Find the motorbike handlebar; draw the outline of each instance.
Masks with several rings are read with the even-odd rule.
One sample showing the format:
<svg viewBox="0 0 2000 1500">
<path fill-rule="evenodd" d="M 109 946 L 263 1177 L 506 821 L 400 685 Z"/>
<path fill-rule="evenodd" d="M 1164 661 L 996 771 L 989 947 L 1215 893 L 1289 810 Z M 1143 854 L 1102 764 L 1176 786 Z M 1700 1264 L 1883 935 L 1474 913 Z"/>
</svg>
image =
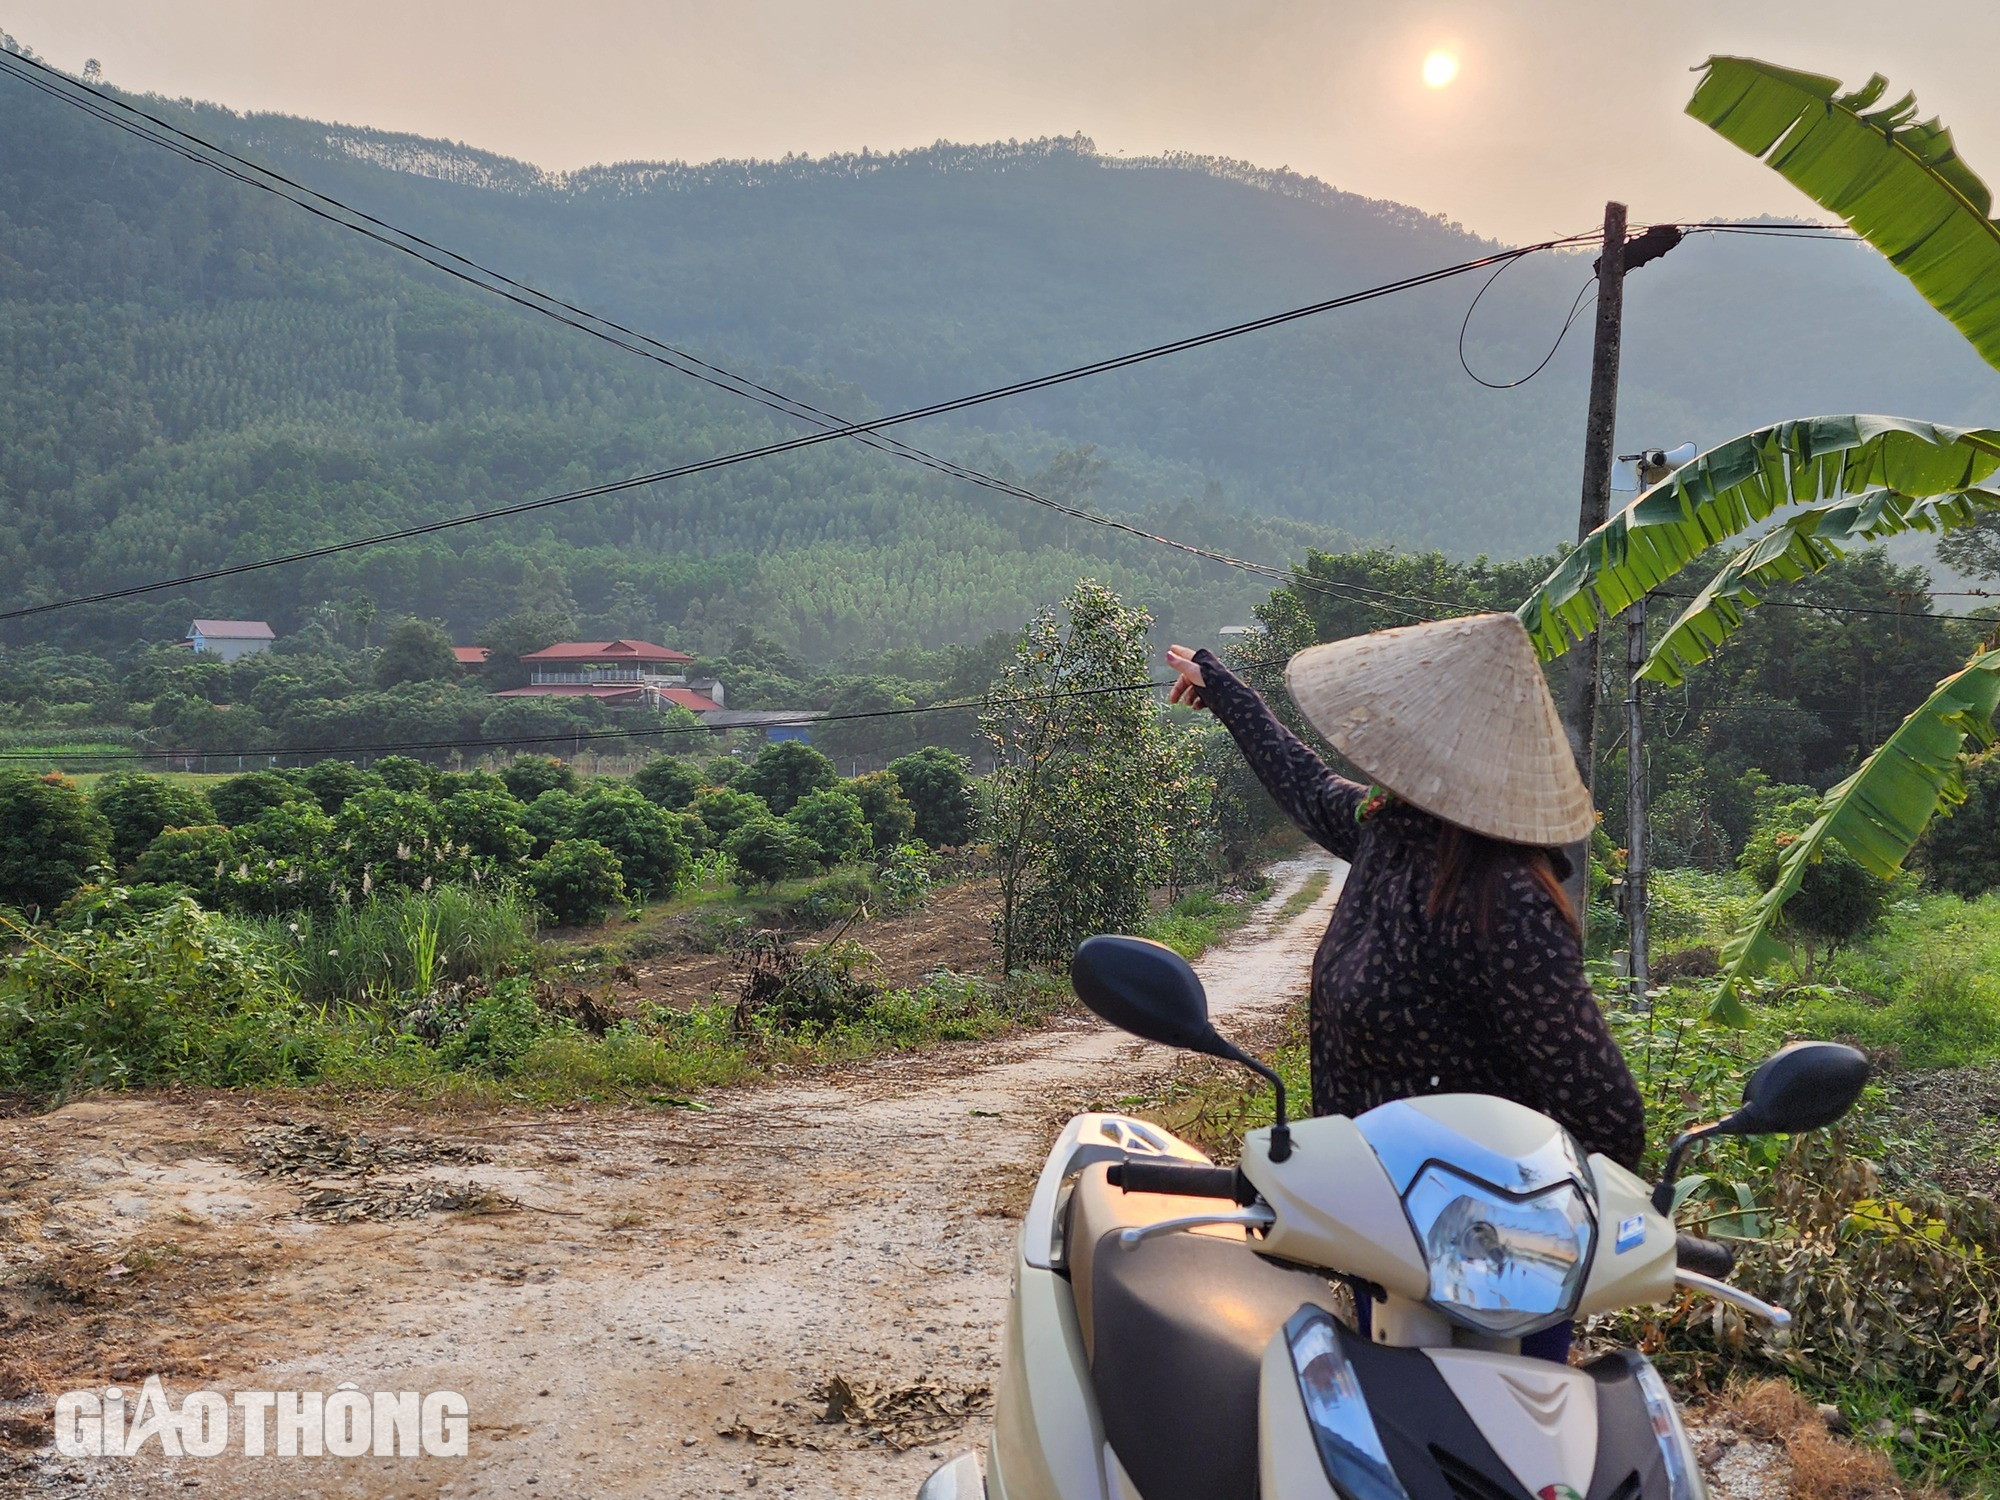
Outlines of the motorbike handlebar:
<svg viewBox="0 0 2000 1500">
<path fill-rule="evenodd" d="M 1248 1205 L 1256 1201 L 1256 1192 L 1236 1168 L 1211 1166 L 1166 1160 L 1139 1160 L 1128 1158 L 1108 1166 L 1106 1182 L 1127 1192 L 1212 1198 Z"/>
<path fill-rule="evenodd" d="M 1736 1258 L 1734 1250 L 1726 1244 L 1684 1233 L 1676 1235 L 1676 1260 L 1679 1267 L 1719 1280 L 1725 1280 L 1733 1271 Z"/>
</svg>

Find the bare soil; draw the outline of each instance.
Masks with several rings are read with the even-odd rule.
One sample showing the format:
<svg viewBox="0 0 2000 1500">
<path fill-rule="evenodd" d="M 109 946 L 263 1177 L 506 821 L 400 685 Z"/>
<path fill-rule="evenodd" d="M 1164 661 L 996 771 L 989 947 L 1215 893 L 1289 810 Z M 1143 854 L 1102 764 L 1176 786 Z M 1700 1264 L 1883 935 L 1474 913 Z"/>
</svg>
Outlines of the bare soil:
<svg viewBox="0 0 2000 1500">
<path fill-rule="evenodd" d="M 900 916 L 867 916 L 844 934 L 876 954 L 875 981 L 885 987 L 908 987 L 939 971 L 988 976 L 997 973 L 991 926 L 997 907 L 997 885 L 991 878 L 965 878 L 937 887 L 926 909 Z M 673 949 L 613 966 L 592 999 L 609 1016 L 629 1015 L 649 1003 L 685 1010 L 720 998 L 734 1000 L 741 975 L 735 958 L 727 953 L 674 950 L 675 935 L 670 923 L 647 934 L 647 946 Z M 823 935 L 801 933 L 797 941 L 807 947 Z"/>
<path fill-rule="evenodd" d="M 767 1490 L 804 1496 L 908 1496 L 944 1456 L 984 1444 L 1017 1220 L 1053 1130 L 1067 1112 L 1143 1089 L 1173 1062 L 1078 1015 L 1032 1035 L 938 1049 L 813 1078 L 714 1094 L 706 1111 L 397 1112 L 367 1098 L 154 1095 L 99 1098 L 0 1123 L 0 1489 L 30 1494 L 284 1496 L 707 1496 Z M 190 1389 L 453 1389 L 473 1412 L 467 1459 L 304 1459 L 198 1458 L 62 1459 L 46 1446 L 55 1392 L 139 1380 L 158 1372 L 176 1401 Z M 1272 914 L 1323 855 L 1280 865 L 1273 901 L 1201 965 L 1216 1013 L 1246 1024 L 1295 1000 L 1334 895 L 1274 929 Z M 975 886 L 919 918 L 872 924 L 865 940 L 890 964 L 926 963 L 951 942 L 989 942 Z"/>
</svg>

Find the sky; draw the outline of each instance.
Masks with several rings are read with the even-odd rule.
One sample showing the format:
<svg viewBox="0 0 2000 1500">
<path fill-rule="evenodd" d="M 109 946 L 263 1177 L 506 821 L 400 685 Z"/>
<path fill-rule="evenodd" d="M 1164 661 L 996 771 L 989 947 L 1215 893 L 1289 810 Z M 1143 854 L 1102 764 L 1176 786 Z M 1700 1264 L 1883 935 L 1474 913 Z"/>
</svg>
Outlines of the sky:
<svg viewBox="0 0 2000 1500">
<path fill-rule="evenodd" d="M 1352 192 L 1411 204 L 1506 241 L 1588 229 L 1611 196 L 1629 203 L 1634 220 L 1818 211 L 1778 178 L 1682 114 L 1696 67 L 1710 53 L 1746 53 L 1856 83 L 1879 70 L 1954 127 L 1962 153 L 2000 180 L 2000 94 L 1989 83 L 2000 9 L 1989 0 L 1943 0 L 1921 16 L 1869 0 L 1089 0 L 338 0 L 0 0 L 0 28 L 72 72 L 94 57 L 119 87 L 458 140 L 558 170 L 605 162 L 819 154 L 1084 132 L 1109 154 L 1183 150 L 1293 168 Z M 1425 60 L 1442 51 L 1458 62 L 1451 83 L 1426 85 Z"/>
</svg>

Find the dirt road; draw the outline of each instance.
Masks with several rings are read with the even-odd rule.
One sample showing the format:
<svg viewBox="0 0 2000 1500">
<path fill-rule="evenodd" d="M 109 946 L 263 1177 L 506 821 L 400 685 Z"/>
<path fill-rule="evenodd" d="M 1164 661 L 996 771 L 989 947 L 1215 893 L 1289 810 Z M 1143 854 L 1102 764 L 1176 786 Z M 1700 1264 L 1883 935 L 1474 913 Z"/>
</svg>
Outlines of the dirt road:
<svg viewBox="0 0 2000 1500">
<path fill-rule="evenodd" d="M 678 1497 L 776 1492 L 805 1497 L 909 1496 L 942 1455 L 985 1443 L 981 1391 L 995 1377 L 1016 1215 L 1056 1120 L 1073 1105 L 1116 1099 L 1161 1069 L 1167 1058 L 1082 1019 L 1032 1035 L 872 1064 L 837 1077 L 719 1094 L 708 1111 L 586 1112 L 494 1117 L 285 1116 L 250 1099 L 97 1101 L 0 1124 L 0 1273 L 31 1290 L 0 1308 L 0 1395 L 122 1381 L 129 1394 L 154 1370 L 177 1402 L 187 1390 L 456 1390 L 471 1409 L 467 1458 L 245 1458 L 239 1429 L 222 1457 L 79 1459 L 0 1456 L 0 1489 L 73 1495 Z M 1310 873 L 1340 866 L 1317 854 L 1277 867 L 1275 894 L 1249 926 L 1200 964 L 1216 1015 L 1243 1022 L 1299 995 L 1338 880 L 1306 912 L 1278 926 L 1271 916 Z M 863 1414 L 890 1395 L 879 1430 L 907 1442 L 928 1410 L 975 1412 L 947 1434 L 900 1451 L 855 1425 L 823 1422 L 831 1377 L 856 1387 Z M 299 1216 L 409 1207 L 427 1189 L 448 1202 L 510 1200 L 521 1207 L 342 1223 Z M 48 1410 L 48 1394 L 0 1404 L 0 1422 Z"/>
</svg>

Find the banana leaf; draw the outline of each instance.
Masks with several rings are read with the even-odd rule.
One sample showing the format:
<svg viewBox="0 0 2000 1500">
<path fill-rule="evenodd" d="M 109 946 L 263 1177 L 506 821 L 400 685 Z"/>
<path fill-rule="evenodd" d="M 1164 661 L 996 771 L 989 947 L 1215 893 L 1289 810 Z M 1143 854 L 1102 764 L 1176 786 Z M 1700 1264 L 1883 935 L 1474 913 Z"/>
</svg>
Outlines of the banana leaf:
<svg viewBox="0 0 2000 1500">
<path fill-rule="evenodd" d="M 1792 420 L 1757 429 L 1701 454 L 1586 536 L 1516 610 L 1543 660 L 1557 657 L 1597 625 L 1672 577 L 1696 557 L 1792 504 L 1820 504 L 1864 496 L 1878 487 L 1915 500 L 1968 491 L 2000 469 L 2000 430 L 1958 428 L 1886 416 L 1844 415 Z"/>
<path fill-rule="evenodd" d="M 1739 993 L 1745 979 L 1789 954 L 1774 932 L 1785 903 L 1797 892 L 1806 870 L 1832 838 L 1866 868 L 1884 879 L 1895 874 L 1935 812 L 1965 800 L 1963 773 L 1968 739 L 1980 750 L 1996 743 L 1992 717 L 2000 698 L 2000 651 L 1982 652 L 1945 680 L 1854 773 L 1824 796 L 1818 817 L 1786 852 L 1777 881 L 1759 901 L 1750 926 L 1724 946 L 1721 982 L 1708 1011 L 1711 1020 L 1740 1025 L 1748 1018 Z"/>
<path fill-rule="evenodd" d="M 1761 602 L 1760 589 L 1768 584 L 1793 581 L 1828 567 L 1854 545 L 1910 531 L 1946 532 L 1969 525 L 1982 514 L 2000 508 L 2000 490 L 1972 489 L 1920 501 L 1884 489 L 1794 514 L 1729 561 L 1701 590 L 1656 645 L 1638 676 L 1668 686 L 1680 684 L 1687 669 L 1707 659 L 1742 623 L 1748 611 Z"/>
<path fill-rule="evenodd" d="M 1949 131 L 1934 119 L 1917 123 L 1914 94 L 1882 107 L 1888 83 L 1878 74 L 1859 90 L 1842 95 L 1838 81 L 1741 57 L 1711 56 L 1686 111 L 1743 150 L 1759 158 L 1878 249 L 1963 333 L 1988 363 L 2000 368 L 2000 227 L 1991 219 L 1992 197 L 1984 182 L 1958 157 Z"/>
</svg>

